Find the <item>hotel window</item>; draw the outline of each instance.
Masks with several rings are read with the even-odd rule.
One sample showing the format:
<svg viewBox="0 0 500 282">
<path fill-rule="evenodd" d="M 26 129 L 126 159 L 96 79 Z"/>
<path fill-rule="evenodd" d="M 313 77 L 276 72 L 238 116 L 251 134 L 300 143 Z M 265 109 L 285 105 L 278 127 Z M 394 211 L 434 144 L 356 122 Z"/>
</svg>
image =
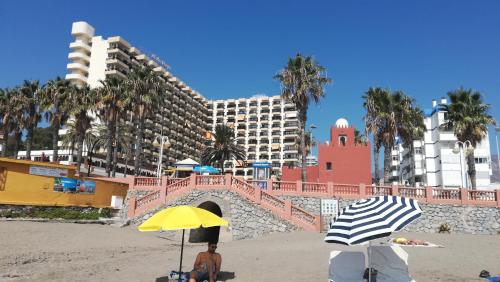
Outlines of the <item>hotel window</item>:
<svg viewBox="0 0 500 282">
<path fill-rule="evenodd" d="M 326 169 L 327 171 L 331 171 L 332 169 L 332 163 L 330 162 L 326 162 Z"/>
</svg>

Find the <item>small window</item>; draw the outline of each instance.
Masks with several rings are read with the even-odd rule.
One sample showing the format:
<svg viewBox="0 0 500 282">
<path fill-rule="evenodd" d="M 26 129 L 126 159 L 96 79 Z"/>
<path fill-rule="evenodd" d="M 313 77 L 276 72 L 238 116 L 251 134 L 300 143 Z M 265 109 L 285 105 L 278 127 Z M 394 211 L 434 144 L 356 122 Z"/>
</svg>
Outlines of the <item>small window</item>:
<svg viewBox="0 0 500 282">
<path fill-rule="evenodd" d="M 332 169 L 332 163 L 331 162 L 327 162 L 326 165 L 326 170 L 331 171 Z"/>
<path fill-rule="evenodd" d="M 399 160 L 398 156 L 392 156 L 392 160 L 394 161 L 398 161 Z"/>
<path fill-rule="evenodd" d="M 339 139 L 338 137 L 339 142 L 339 146 L 344 146 L 345 148 L 347 140 L 347 136 L 345 135 L 339 135 Z"/>
</svg>

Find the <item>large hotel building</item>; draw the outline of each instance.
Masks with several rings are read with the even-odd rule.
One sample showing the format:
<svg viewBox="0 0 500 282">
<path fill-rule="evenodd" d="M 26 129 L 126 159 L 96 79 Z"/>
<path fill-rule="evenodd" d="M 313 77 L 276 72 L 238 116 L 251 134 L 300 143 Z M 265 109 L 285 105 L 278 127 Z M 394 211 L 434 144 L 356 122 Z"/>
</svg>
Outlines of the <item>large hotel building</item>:
<svg viewBox="0 0 500 282">
<path fill-rule="evenodd" d="M 155 56 L 145 54 L 121 37 L 117 36 L 106 38 L 96 36 L 94 28 L 85 22 L 74 22 L 72 28 L 72 34 L 74 41 L 70 43 L 70 48 L 67 79 L 76 84 L 84 85 L 88 84 L 91 88 L 100 87 L 102 80 L 109 76 L 116 76 L 124 78 L 131 69 L 149 65 L 170 86 L 161 112 L 147 120 L 147 127 L 144 138 L 144 164 L 151 167 L 157 164 L 160 150 L 152 145 L 155 138 L 161 135 L 168 136 L 171 146 L 164 154 L 163 164 L 167 165 L 186 158 L 190 158 L 198 161 L 205 145 L 205 134 L 214 130 L 217 124 L 225 123 L 235 129 L 237 143 L 244 147 L 246 152 L 246 160 L 240 162 L 230 161 L 225 164 L 226 170 L 246 178 L 252 178 L 251 162 L 260 161 L 272 163 L 274 175 L 278 173 L 283 165 L 296 165 L 299 159 L 295 141 L 299 133 L 297 114 L 293 104 L 284 102 L 279 96 L 268 97 L 262 96 L 246 98 L 210 101 L 187 85 L 169 71 L 167 66 Z"/>
</svg>

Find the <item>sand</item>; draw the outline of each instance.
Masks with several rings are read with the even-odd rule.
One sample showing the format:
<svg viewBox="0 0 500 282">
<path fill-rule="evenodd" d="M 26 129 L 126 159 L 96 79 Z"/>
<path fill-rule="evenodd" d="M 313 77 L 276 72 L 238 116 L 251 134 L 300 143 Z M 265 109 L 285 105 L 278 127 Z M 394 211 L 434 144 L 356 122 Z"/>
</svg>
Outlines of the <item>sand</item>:
<svg viewBox="0 0 500 282">
<path fill-rule="evenodd" d="M 5 221 L 0 223 L 0 281 L 167 281 L 166 277 L 171 270 L 179 269 L 180 233 L 141 233 L 130 227 L 122 228 L 103 225 Z M 222 254 L 223 281 L 327 281 L 329 251 L 336 249 L 346 249 L 351 248 L 322 242 L 324 234 L 309 232 L 295 232 L 293 233 L 273 234 L 260 238 L 219 243 L 218 251 Z M 401 233 L 403 237 L 427 240 L 444 248 L 404 248 L 409 254 L 410 274 L 418 281 L 485 281 L 478 278 L 479 271 L 486 268 L 493 274 L 500 274 L 500 236 L 432 234 L 415 234 Z M 187 244 L 184 253 L 184 269 L 191 269 L 196 254 L 206 249 L 205 244 Z"/>
</svg>

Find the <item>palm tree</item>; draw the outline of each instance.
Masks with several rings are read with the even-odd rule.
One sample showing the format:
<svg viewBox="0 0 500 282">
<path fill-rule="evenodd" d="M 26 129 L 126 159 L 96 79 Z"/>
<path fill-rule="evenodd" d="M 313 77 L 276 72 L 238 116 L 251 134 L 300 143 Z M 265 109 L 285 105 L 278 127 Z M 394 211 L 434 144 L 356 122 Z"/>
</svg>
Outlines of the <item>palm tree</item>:
<svg viewBox="0 0 500 282">
<path fill-rule="evenodd" d="M 87 150 L 85 151 L 87 152 L 86 157 L 88 166 L 87 175 L 90 176 L 93 155 L 97 149 L 99 149 L 104 143 L 104 139 L 99 135 L 106 130 L 105 126 L 101 126 L 97 125 L 86 131 L 84 137 L 84 143 Z M 62 137 L 62 143 L 63 147 L 73 147 L 74 145 L 79 143 L 80 135 L 76 123 L 73 121 L 69 121 L 66 125 L 66 133 Z"/>
<path fill-rule="evenodd" d="M 138 69 L 134 69 L 129 73 L 127 78 L 125 81 L 125 86 L 130 96 L 131 103 L 134 105 L 132 110 L 134 113 L 136 125 L 135 156 L 134 164 L 135 170 L 135 175 L 138 176 L 140 172 L 141 164 L 141 160 L 144 130 L 145 121 L 147 117 L 151 116 L 155 109 L 157 109 L 162 101 L 165 94 L 165 82 L 149 67 L 145 67 Z"/>
<path fill-rule="evenodd" d="M 68 99 L 71 88 L 70 82 L 59 77 L 55 79 L 48 81 L 42 88 L 40 92 L 39 99 L 40 106 L 44 112 L 45 119 L 49 121 L 53 129 L 52 136 L 53 162 L 58 162 L 58 152 L 59 130 L 67 121 L 70 115 L 65 110 L 67 107 Z"/>
<path fill-rule="evenodd" d="M 301 178 L 304 183 L 307 177 L 306 163 L 307 151 L 305 147 L 306 143 L 306 132 L 305 128 L 307 120 L 307 112 L 311 99 L 317 103 L 325 96 L 325 85 L 332 81 L 325 74 L 326 69 L 320 65 L 310 56 L 303 57 L 301 54 L 297 54 L 294 58 L 290 58 L 284 69 L 274 76 L 274 79 L 279 80 L 281 84 L 281 96 L 285 99 L 293 102 L 298 112 L 299 125 L 300 129 L 300 137 L 301 151 L 300 149 L 302 163 Z"/>
<path fill-rule="evenodd" d="M 126 95 L 123 80 L 115 76 L 105 78 L 107 80 L 101 81 L 102 87 L 96 89 L 99 97 L 100 118 L 106 123 L 108 140 L 105 145 L 106 147 L 106 172 L 108 177 L 110 177 L 112 169 L 112 159 L 114 154 L 116 154 L 117 144 L 116 140 L 117 136 L 117 124 L 119 120 L 123 115 L 130 101 Z"/>
<path fill-rule="evenodd" d="M 366 135 L 372 135 L 373 137 L 374 171 L 374 180 L 377 184 L 379 180 L 379 160 L 380 150 L 382 146 L 382 130 L 383 124 L 381 116 L 379 114 L 382 107 L 381 103 L 382 101 L 382 97 L 389 96 L 389 91 L 378 87 L 373 89 L 371 86 L 362 98 L 365 100 L 363 105 L 366 111 L 366 113 L 363 119 L 365 123 L 365 129 Z"/>
<path fill-rule="evenodd" d="M 42 117 L 40 110 L 38 97 L 40 90 L 40 85 L 38 80 L 31 81 L 25 80 L 22 85 L 20 89 L 20 93 L 25 97 L 25 105 L 23 123 L 24 127 L 27 131 L 26 140 L 26 159 L 31 160 L 31 150 L 33 141 L 34 129 L 36 128 Z"/>
<path fill-rule="evenodd" d="M 410 168 L 413 173 L 412 174 L 411 184 L 414 185 L 416 184 L 415 168 L 414 166 L 415 162 L 414 153 L 414 141 L 423 139 L 426 128 L 424 121 L 424 114 L 423 110 L 419 107 L 415 105 L 415 99 L 410 99 L 411 101 L 409 107 L 403 108 L 400 114 L 399 118 L 399 122 L 400 126 L 398 126 L 399 130 L 398 134 L 401 139 L 403 146 L 409 150 L 411 158 L 410 164 Z"/>
<path fill-rule="evenodd" d="M 225 124 L 218 124 L 215 129 L 215 133 L 213 136 L 215 140 L 210 143 L 213 143 L 206 147 L 201 156 L 201 160 L 202 164 L 219 164 L 221 168 L 222 173 L 224 173 L 224 162 L 230 160 L 245 160 L 245 152 L 244 148 L 236 143 L 235 135 L 233 129 Z"/>
<path fill-rule="evenodd" d="M 365 129 L 367 133 L 371 133 L 374 139 L 374 154 L 375 170 L 378 170 L 378 155 L 381 144 L 384 146 L 384 183 L 390 183 L 391 155 L 395 142 L 396 138 L 402 130 L 403 120 L 413 104 L 412 99 L 399 90 L 391 93 L 388 89 L 376 88 L 370 88 L 363 97 L 365 99 L 364 106 L 368 113 L 364 116 L 365 124 Z M 375 171 L 376 181 L 378 180 L 378 171 Z"/>
<path fill-rule="evenodd" d="M 495 125 L 496 121 L 488 112 L 490 105 L 483 103 L 480 92 L 469 89 L 462 88 L 449 92 L 450 104 L 446 106 L 447 114 L 447 120 L 443 127 L 449 130 L 453 130 L 459 141 L 463 142 L 470 141 L 473 148 L 466 153 L 467 158 L 468 174 L 471 181 L 472 189 L 476 189 L 476 175 L 474 153 L 474 148 L 487 136 L 488 125 Z"/>
<path fill-rule="evenodd" d="M 367 143 L 367 139 L 365 135 L 360 133 L 360 131 L 356 129 L 354 133 L 354 138 L 355 144 L 365 144 Z"/>
<path fill-rule="evenodd" d="M 66 107 L 64 110 L 70 114 L 74 120 L 77 137 L 77 170 L 79 173 L 82 162 L 83 148 L 87 131 L 92 127 L 92 122 L 94 119 L 91 115 L 92 112 L 96 110 L 97 102 L 97 97 L 96 92 L 91 90 L 86 84 L 85 86 L 72 86 L 68 99 L 68 103 L 66 103 Z"/>
<path fill-rule="evenodd" d="M 3 157 L 7 156 L 7 141 L 10 134 L 12 133 L 14 138 L 14 150 L 13 157 L 17 158 L 18 149 L 21 142 L 21 136 L 23 128 L 23 123 L 24 111 L 26 103 L 26 98 L 21 95 L 19 88 L 13 89 L 7 89 L 3 91 L 1 100 L 2 102 L 1 108 L 2 116 L 3 145 L 2 155 Z"/>
</svg>

